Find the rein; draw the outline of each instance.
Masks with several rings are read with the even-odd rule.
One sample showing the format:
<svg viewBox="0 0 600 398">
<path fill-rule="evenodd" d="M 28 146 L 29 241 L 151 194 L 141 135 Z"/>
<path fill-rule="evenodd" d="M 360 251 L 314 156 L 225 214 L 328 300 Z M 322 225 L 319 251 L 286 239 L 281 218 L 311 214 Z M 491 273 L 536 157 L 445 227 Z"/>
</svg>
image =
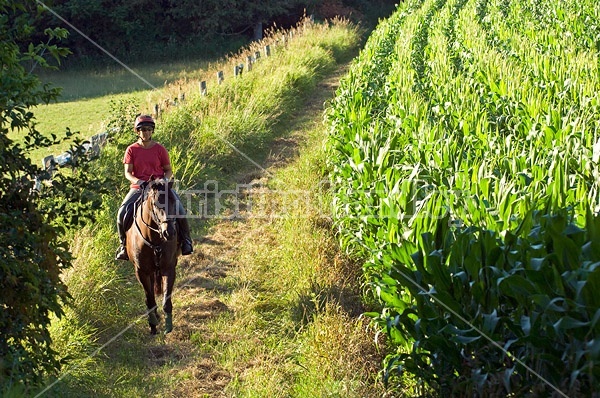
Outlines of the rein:
<svg viewBox="0 0 600 398">
<path fill-rule="evenodd" d="M 145 201 L 149 200 L 146 192 L 142 192 L 142 194 L 138 200 L 134 203 L 134 224 L 139 235 L 145 244 L 153 250 L 155 257 L 155 266 L 159 268 L 159 263 L 162 252 L 162 242 L 155 244 L 145 238 L 138 223 L 137 217 L 138 207 L 140 212 L 140 218 L 145 226 L 152 231 L 157 233 L 164 240 L 163 232 L 156 228 L 154 228 L 144 220 L 143 213 L 144 207 L 143 205 Z M 153 204 L 151 219 L 157 224 L 167 224 L 173 222 L 173 219 L 168 218 L 164 221 L 159 221 L 154 209 L 154 205 Z M 144 195 L 147 198 L 144 200 Z"/>
</svg>

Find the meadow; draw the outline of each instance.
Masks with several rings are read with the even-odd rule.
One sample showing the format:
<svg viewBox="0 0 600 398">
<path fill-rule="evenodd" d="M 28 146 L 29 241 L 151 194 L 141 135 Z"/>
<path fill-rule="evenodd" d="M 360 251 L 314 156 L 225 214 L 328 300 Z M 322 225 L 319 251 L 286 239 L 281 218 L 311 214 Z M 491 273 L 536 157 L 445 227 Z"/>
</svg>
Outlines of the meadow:
<svg viewBox="0 0 600 398">
<path fill-rule="evenodd" d="M 600 373 L 600 302 L 596 293 L 600 287 L 598 144 L 600 107 L 598 61 L 600 31 L 596 23 L 600 11 L 596 3 L 587 0 L 514 2 L 499 0 L 416 0 L 403 3 L 396 13 L 377 28 L 350 71 L 328 113 L 330 162 L 335 219 L 345 249 L 366 260 L 363 269 L 370 296 L 385 307 L 371 314 L 396 347 L 386 358 L 386 379 L 391 383 L 409 373 L 424 381 L 420 395 L 432 391 L 463 397 L 475 391 L 483 396 L 534 395 L 587 396 L 597 390 Z"/>
</svg>

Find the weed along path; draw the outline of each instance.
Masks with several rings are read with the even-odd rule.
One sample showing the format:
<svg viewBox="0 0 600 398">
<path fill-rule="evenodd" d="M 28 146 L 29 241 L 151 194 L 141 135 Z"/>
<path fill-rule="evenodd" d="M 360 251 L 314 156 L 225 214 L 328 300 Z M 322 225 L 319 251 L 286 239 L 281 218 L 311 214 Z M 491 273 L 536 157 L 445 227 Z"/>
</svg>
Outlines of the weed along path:
<svg viewBox="0 0 600 398">
<path fill-rule="evenodd" d="M 362 311 L 357 288 L 360 268 L 347 261 L 337 252 L 324 215 L 320 213 L 315 195 L 321 172 L 323 127 L 323 103 L 332 97 L 340 79 L 348 70 L 345 63 L 323 79 L 291 119 L 287 120 L 281 137 L 272 143 L 269 154 L 262 164 L 262 170 L 250 164 L 246 173 L 236 176 L 235 181 L 245 187 L 234 210 L 215 221 L 201 241 L 197 241 L 194 255 L 180 258 L 174 300 L 174 331 L 150 341 L 147 353 L 147 375 L 153 379 L 160 379 L 164 391 L 151 391 L 158 396 L 189 397 L 222 397 L 263 396 L 267 397 L 320 396 L 325 390 L 336 396 L 383 396 L 374 378 L 380 363 L 365 321 L 358 318 Z M 282 202 L 293 192 L 303 192 L 300 203 L 292 210 Z"/>
</svg>

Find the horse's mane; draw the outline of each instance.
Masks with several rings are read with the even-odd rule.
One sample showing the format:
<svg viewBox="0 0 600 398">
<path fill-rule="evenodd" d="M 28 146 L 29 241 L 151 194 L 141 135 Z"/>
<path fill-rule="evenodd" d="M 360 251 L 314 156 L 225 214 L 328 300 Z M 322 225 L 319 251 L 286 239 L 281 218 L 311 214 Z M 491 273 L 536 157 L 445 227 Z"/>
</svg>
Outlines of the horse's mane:
<svg viewBox="0 0 600 398">
<path fill-rule="evenodd" d="M 153 190 L 157 193 L 154 197 L 155 202 L 158 202 L 158 206 L 164 206 L 169 208 L 165 208 L 168 214 L 174 214 L 177 212 L 176 197 L 170 188 L 171 188 L 172 183 L 165 184 L 164 180 L 151 180 L 141 185 L 142 192 L 135 205 L 135 207 L 142 207 L 146 205 L 150 205 L 147 200 L 153 195 Z"/>
<path fill-rule="evenodd" d="M 141 186 L 142 190 L 141 199 L 142 201 L 146 201 L 151 191 L 151 189 L 156 188 L 157 191 L 167 191 L 170 199 L 174 198 L 170 191 L 170 182 L 167 186 L 162 180 L 150 180 Z"/>
</svg>

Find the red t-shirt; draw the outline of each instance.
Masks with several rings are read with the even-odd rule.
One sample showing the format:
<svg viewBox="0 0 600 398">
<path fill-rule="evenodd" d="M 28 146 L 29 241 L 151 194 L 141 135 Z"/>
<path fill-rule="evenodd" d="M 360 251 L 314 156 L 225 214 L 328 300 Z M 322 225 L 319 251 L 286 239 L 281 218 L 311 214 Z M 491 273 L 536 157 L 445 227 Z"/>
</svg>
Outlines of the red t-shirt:
<svg viewBox="0 0 600 398">
<path fill-rule="evenodd" d="M 132 174 L 139 179 L 146 181 L 148 181 L 152 175 L 156 178 L 160 178 L 164 177 L 164 172 L 163 167 L 171 165 L 168 153 L 165 147 L 158 143 L 147 149 L 141 146 L 137 143 L 134 143 L 126 148 L 123 163 L 126 164 L 133 164 L 133 169 Z M 136 184 L 131 184 L 131 188 L 138 188 Z"/>
</svg>

